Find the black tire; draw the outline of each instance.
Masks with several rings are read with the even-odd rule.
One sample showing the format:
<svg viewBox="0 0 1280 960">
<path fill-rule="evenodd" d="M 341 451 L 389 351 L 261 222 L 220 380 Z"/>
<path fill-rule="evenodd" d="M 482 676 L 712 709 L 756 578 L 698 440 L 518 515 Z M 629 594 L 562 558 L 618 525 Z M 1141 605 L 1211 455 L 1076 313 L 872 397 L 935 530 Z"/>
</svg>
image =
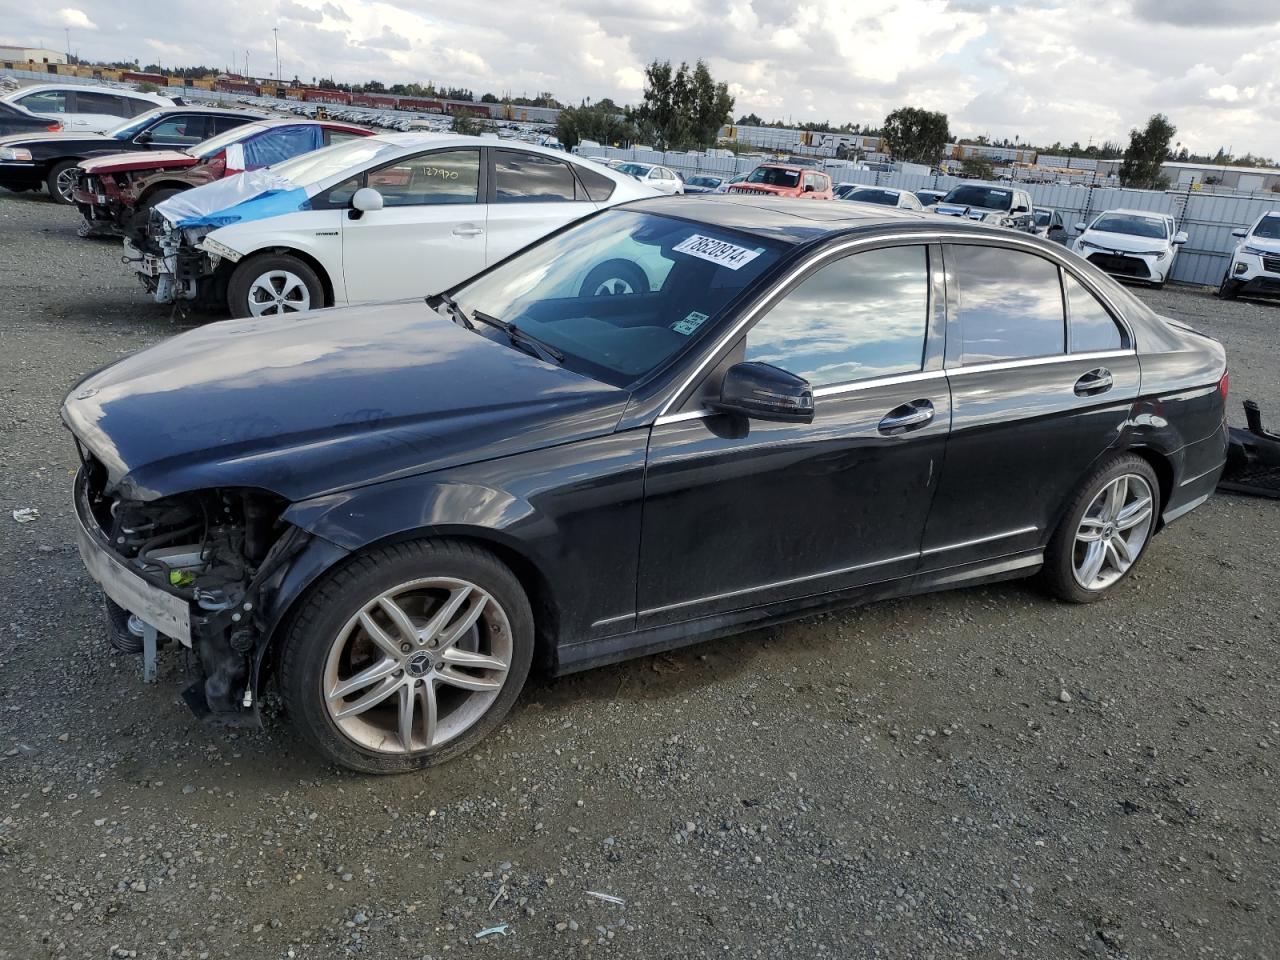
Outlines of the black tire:
<svg viewBox="0 0 1280 960">
<path fill-rule="evenodd" d="M 228 306 L 232 317 L 241 318 L 255 315 L 249 301 L 251 287 L 258 278 L 272 271 L 282 271 L 294 274 L 305 285 L 309 299 L 309 309 L 317 309 L 325 306 L 323 284 L 314 270 L 299 258 L 286 254 L 260 254 L 241 261 L 232 273 L 227 292 Z M 297 312 L 286 309 L 280 312 L 272 311 L 260 315 L 275 316 L 287 316 Z"/>
<path fill-rule="evenodd" d="M 1239 281 L 1233 280 L 1229 275 L 1225 275 L 1217 292 L 1217 297 L 1224 300 L 1234 300 L 1238 298 L 1241 285 Z"/>
<path fill-rule="evenodd" d="M 1075 603 L 1091 603 L 1104 598 L 1129 576 L 1145 554 L 1154 533 L 1161 508 L 1161 492 L 1157 476 L 1148 461 L 1134 454 L 1117 454 L 1099 465 L 1076 489 L 1046 550 L 1041 579 L 1051 594 L 1064 601 Z M 1123 475 L 1137 475 L 1146 482 L 1152 496 L 1151 511 L 1145 538 L 1138 553 L 1125 571 L 1105 587 L 1088 589 L 1077 581 L 1074 570 L 1077 533 L 1091 504 L 1103 489 Z"/>
<path fill-rule="evenodd" d="M 632 294 L 650 292 L 650 284 L 646 273 L 634 263 L 623 259 L 612 259 L 598 265 L 590 271 L 582 283 L 579 293 L 579 297 Z"/>
<path fill-rule="evenodd" d="M 456 541 L 424 539 L 390 545 L 359 554 L 322 578 L 286 628 L 280 659 L 279 684 L 286 712 L 303 738 L 330 761 L 364 773 L 390 774 L 422 769 L 448 760 L 470 749 L 501 723 L 518 697 L 528 676 L 534 648 L 534 621 L 529 601 L 518 580 L 502 562 L 481 547 Z M 324 704 L 323 692 L 326 660 L 344 625 L 371 599 L 407 581 L 437 576 L 463 579 L 480 587 L 502 606 L 511 630 L 511 660 L 502 688 L 485 713 L 461 733 L 437 747 L 406 753 L 386 753 L 367 748 L 342 732 Z"/>
<path fill-rule="evenodd" d="M 46 177 L 46 185 L 53 202 L 69 206 L 75 202 L 68 196 L 64 197 L 60 191 L 58 185 L 59 178 L 68 171 L 77 167 L 79 161 L 71 159 L 56 162 L 50 169 Z"/>
<path fill-rule="evenodd" d="M 137 207 L 131 221 L 132 230 L 136 234 L 146 235 L 151 213 L 155 206 L 184 191 L 180 188 L 172 187 L 158 189 L 144 197 Z"/>
</svg>

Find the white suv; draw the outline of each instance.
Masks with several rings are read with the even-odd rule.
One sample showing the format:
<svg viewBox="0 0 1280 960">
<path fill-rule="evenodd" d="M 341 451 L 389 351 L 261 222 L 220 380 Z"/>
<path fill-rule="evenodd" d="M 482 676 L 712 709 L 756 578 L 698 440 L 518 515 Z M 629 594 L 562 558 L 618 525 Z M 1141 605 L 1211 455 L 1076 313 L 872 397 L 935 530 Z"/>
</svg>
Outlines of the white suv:
<svg viewBox="0 0 1280 960">
<path fill-rule="evenodd" d="M 102 86 L 42 84 L 23 88 L 4 98 L 37 115 L 61 122 L 65 132 L 80 133 L 101 133 L 120 126 L 122 120 L 131 118 L 161 107 L 180 105 L 181 100 L 159 95 L 139 92 L 128 89 Z"/>
<path fill-rule="evenodd" d="M 1218 292 L 1219 298 L 1233 299 L 1240 295 L 1267 297 L 1280 297 L 1280 213 L 1270 212 L 1262 215 L 1248 230 L 1241 228 L 1232 231 L 1232 235 L 1242 239 L 1235 249 Z"/>
<path fill-rule="evenodd" d="M 1169 277 L 1179 247 L 1187 241 L 1187 234 L 1175 230 L 1175 221 L 1171 215 L 1136 209 L 1115 209 L 1101 213 L 1089 226 L 1082 222 L 1075 223 L 1075 229 L 1081 232 L 1072 245 L 1073 251 L 1113 276 L 1145 282 L 1159 289 Z"/>
</svg>

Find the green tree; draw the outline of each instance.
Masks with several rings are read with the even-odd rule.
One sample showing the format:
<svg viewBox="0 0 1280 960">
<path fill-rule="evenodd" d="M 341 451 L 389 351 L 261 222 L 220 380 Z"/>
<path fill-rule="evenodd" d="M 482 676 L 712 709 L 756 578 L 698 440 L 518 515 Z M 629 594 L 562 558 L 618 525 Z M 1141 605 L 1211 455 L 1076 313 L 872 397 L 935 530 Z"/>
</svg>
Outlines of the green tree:
<svg viewBox="0 0 1280 960">
<path fill-rule="evenodd" d="M 482 103 L 499 103 L 500 101 L 498 97 L 491 93 L 484 93 L 480 99 Z"/>
<path fill-rule="evenodd" d="M 664 149 L 711 146 L 715 141 L 720 127 L 731 120 L 734 101 L 725 83 L 716 83 L 704 61 L 699 60 L 692 70 L 686 62 L 674 71 L 670 62 L 654 60 L 647 68 L 643 103 L 629 115 L 641 137 Z"/>
<path fill-rule="evenodd" d="M 556 136 L 566 148 L 571 148 L 583 140 L 593 140 L 602 144 L 630 142 L 636 139 L 636 128 L 626 118 L 618 114 L 615 109 L 608 109 L 599 104 L 591 106 L 568 107 L 561 110 L 556 125 Z"/>
<path fill-rule="evenodd" d="M 961 159 L 961 172 L 963 177 L 986 180 L 994 178 L 994 166 L 988 157 L 980 155 L 972 155 Z"/>
<path fill-rule="evenodd" d="M 466 114 L 454 115 L 452 128 L 454 133 L 464 136 L 476 136 L 482 133 L 486 129 L 484 125 L 475 118 Z"/>
<path fill-rule="evenodd" d="M 1169 183 L 1161 173 L 1161 165 L 1169 156 L 1171 143 L 1176 129 L 1162 113 L 1151 116 L 1144 130 L 1131 129 L 1129 145 L 1125 151 L 1119 173 L 1121 186 L 1143 189 L 1165 189 Z"/>
<path fill-rule="evenodd" d="M 910 107 L 903 107 L 895 110 L 885 118 L 882 135 L 888 142 L 890 153 L 896 160 L 936 165 L 946 144 L 951 138 L 947 114 Z"/>
</svg>

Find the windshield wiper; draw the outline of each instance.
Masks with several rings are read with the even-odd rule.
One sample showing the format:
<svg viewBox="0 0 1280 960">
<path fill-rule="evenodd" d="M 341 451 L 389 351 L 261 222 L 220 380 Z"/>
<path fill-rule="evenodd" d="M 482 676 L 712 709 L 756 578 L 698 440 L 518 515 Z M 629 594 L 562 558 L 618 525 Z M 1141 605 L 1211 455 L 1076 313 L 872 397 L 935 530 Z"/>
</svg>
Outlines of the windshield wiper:
<svg viewBox="0 0 1280 960">
<path fill-rule="evenodd" d="M 562 364 L 565 358 L 563 353 L 553 346 L 516 326 L 516 324 L 498 319 L 477 309 L 472 311 L 472 318 L 503 331 L 513 345 L 522 348 L 545 361 Z"/>
<path fill-rule="evenodd" d="M 474 325 L 453 297 L 446 293 L 441 293 L 432 298 L 425 298 L 425 302 L 434 309 L 438 306 L 443 305 L 451 316 L 455 323 L 470 330 L 475 330 Z M 436 304 L 430 303 L 434 299 Z"/>
</svg>

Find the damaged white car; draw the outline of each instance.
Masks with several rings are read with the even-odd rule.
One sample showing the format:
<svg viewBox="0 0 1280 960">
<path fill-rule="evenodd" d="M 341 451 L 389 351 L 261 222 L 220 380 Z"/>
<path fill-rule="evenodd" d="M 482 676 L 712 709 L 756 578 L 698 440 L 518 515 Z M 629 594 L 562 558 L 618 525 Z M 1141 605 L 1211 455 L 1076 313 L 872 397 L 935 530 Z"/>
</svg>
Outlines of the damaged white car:
<svg viewBox="0 0 1280 960">
<path fill-rule="evenodd" d="M 563 226 L 604 207 L 655 195 L 653 190 L 629 177 L 558 151 L 527 144 L 510 145 L 487 138 L 420 133 L 379 135 L 339 145 L 180 194 L 156 206 L 145 250 L 126 245 L 126 259 L 159 303 L 197 302 L 206 309 L 228 309 L 233 317 L 287 314 L 331 306 L 431 295 L 443 290 Z"/>
</svg>

